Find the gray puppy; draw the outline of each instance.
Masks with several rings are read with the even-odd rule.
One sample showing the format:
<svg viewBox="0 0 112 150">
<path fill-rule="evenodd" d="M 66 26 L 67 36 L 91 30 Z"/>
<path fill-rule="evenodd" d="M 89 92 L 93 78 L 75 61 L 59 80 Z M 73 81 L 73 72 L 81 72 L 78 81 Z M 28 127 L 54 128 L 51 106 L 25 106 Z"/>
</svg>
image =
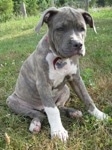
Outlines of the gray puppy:
<svg viewBox="0 0 112 150">
<path fill-rule="evenodd" d="M 79 97 L 85 104 L 89 113 L 97 118 L 102 120 L 107 118 L 108 116 L 99 110 L 95 105 L 93 101 L 89 95 L 87 91 L 80 75 L 79 66 L 79 57 L 85 55 L 85 47 L 84 42 L 86 34 L 86 24 L 95 30 L 94 22 L 90 14 L 82 10 L 76 10 L 72 8 L 68 7 L 58 8 L 60 9 L 54 8 L 47 9 L 44 13 L 36 29 L 38 33 L 41 27 L 45 22 L 48 26 L 48 31 L 40 41 L 36 49 L 26 60 L 22 65 L 16 85 L 15 90 L 12 95 L 7 98 L 7 104 L 15 113 L 33 118 L 30 125 L 29 130 L 32 132 L 40 132 L 41 124 L 45 116 L 47 115 L 51 130 L 51 137 L 58 136 L 62 141 L 66 141 L 68 137 L 68 133 L 63 126 L 61 120 L 60 115 L 60 111 L 62 110 L 71 117 L 80 116 L 82 115 L 80 111 L 70 108 L 63 107 L 70 96 L 70 91 L 66 83 L 67 81 Z"/>
</svg>

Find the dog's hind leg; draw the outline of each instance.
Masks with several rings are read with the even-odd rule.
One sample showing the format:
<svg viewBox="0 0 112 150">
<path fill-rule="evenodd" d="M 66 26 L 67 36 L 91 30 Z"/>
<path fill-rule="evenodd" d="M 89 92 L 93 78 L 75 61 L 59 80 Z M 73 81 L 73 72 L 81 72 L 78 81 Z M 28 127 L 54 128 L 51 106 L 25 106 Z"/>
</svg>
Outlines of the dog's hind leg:
<svg viewBox="0 0 112 150">
<path fill-rule="evenodd" d="M 37 134 L 41 129 L 41 124 L 45 118 L 47 116 L 45 114 L 40 111 L 34 110 L 33 110 L 27 115 L 31 118 L 33 118 L 30 124 L 29 128 L 30 132 Z"/>
<path fill-rule="evenodd" d="M 38 133 L 39 132 L 41 128 L 41 124 L 45 117 L 46 117 L 45 114 L 40 111 L 36 110 L 35 110 L 30 106 L 31 105 L 25 102 L 19 98 L 17 96 L 14 92 L 11 96 L 9 96 L 6 102 L 9 108 L 15 113 L 23 116 L 27 116 L 33 119 L 30 124 L 29 129 L 30 131 L 34 133 Z"/>
<path fill-rule="evenodd" d="M 61 89 L 60 95 L 56 103 L 57 106 L 59 106 L 60 112 L 62 114 L 67 116 L 68 117 L 73 118 L 77 118 L 82 117 L 82 112 L 76 109 L 67 107 L 64 107 L 65 104 L 68 100 L 70 96 L 70 90 L 68 86 L 66 84 L 62 90 Z"/>
<path fill-rule="evenodd" d="M 60 113 L 61 113 L 67 116 L 67 117 L 74 118 L 78 118 L 82 117 L 82 112 L 76 109 L 68 107 L 59 107 L 60 111 Z"/>
<path fill-rule="evenodd" d="M 62 108 L 69 99 L 70 95 L 70 90 L 68 86 L 66 84 L 61 91 L 60 91 L 58 95 L 59 95 L 56 101 L 56 105 L 58 106 L 62 106 Z"/>
</svg>

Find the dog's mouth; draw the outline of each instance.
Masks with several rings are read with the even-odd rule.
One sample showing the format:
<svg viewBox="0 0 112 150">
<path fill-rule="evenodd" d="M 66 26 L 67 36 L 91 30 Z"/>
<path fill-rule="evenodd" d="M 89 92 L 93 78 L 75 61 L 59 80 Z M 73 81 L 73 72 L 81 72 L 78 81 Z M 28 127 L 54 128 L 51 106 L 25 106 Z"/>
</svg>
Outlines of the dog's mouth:
<svg viewBox="0 0 112 150">
<path fill-rule="evenodd" d="M 73 55 L 76 55 L 83 56 L 82 50 L 75 50 L 74 52 L 73 50 Z"/>
<path fill-rule="evenodd" d="M 82 49 L 78 50 L 73 50 L 67 51 L 61 50 L 63 51 L 59 52 L 59 57 L 66 58 L 70 58 L 77 55 L 78 56 L 84 56 L 83 51 Z"/>
</svg>

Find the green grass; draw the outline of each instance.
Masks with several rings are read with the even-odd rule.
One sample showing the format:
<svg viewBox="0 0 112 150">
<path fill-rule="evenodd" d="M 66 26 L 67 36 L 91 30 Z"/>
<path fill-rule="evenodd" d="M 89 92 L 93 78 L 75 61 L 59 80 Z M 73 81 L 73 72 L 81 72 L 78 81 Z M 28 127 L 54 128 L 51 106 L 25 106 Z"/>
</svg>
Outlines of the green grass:
<svg viewBox="0 0 112 150">
<path fill-rule="evenodd" d="M 50 140 L 49 135 L 49 127 L 47 119 L 44 122 L 41 132 L 37 135 L 33 135 L 28 131 L 28 127 L 30 122 L 30 118 L 24 118 L 24 117 L 13 114 L 6 105 L 6 98 L 13 92 L 18 74 L 21 66 L 24 60 L 32 53 L 41 37 L 45 33 L 46 27 L 42 28 L 40 33 L 38 35 L 34 32 L 34 28 L 37 23 L 38 17 L 30 17 L 24 20 L 20 18 L 4 23 L 0 23 L 0 150 L 58 150 L 112 150 L 112 120 L 101 122 L 92 117 L 86 112 L 83 104 L 79 100 L 73 92 L 72 94 L 71 101 L 66 105 L 78 108 L 82 111 L 84 115 L 82 119 L 79 120 L 75 119 L 73 120 L 62 117 L 64 127 L 68 130 L 69 134 L 69 139 L 65 145 L 58 140 Z M 85 57 L 81 59 L 80 63 L 82 76 L 89 92 L 98 107 L 103 111 L 111 116 L 112 116 L 112 9 L 108 7 L 107 9 L 91 11 L 95 20 L 96 27 L 98 34 L 95 34 L 92 29 L 88 29 L 87 37 L 86 42 L 86 46 L 87 52 Z M 6 132 L 10 138 L 10 141 L 9 145 L 5 137 Z"/>
</svg>

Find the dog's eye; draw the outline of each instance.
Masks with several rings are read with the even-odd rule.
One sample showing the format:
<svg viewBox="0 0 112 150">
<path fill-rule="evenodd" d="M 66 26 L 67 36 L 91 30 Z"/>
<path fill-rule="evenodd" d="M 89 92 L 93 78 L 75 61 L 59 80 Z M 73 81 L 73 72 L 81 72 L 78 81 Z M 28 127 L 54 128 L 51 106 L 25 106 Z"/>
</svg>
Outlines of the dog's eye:
<svg viewBox="0 0 112 150">
<path fill-rule="evenodd" d="M 84 27 L 80 27 L 80 31 L 83 32 L 85 31 L 85 28 Z"/>
<path fill-rule="evenodd" d="M 55 30 L 60 31 L 64 31 L 64 27 L 59 27 Z"/>
</svg>

